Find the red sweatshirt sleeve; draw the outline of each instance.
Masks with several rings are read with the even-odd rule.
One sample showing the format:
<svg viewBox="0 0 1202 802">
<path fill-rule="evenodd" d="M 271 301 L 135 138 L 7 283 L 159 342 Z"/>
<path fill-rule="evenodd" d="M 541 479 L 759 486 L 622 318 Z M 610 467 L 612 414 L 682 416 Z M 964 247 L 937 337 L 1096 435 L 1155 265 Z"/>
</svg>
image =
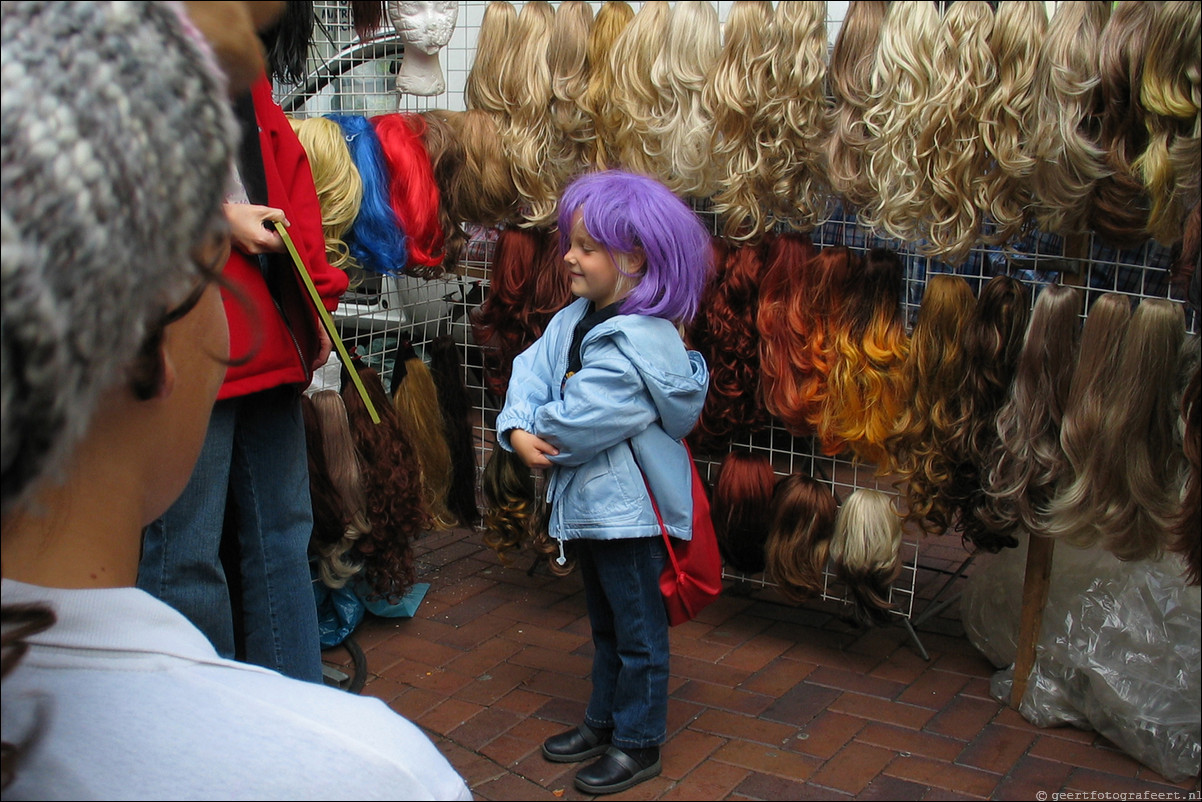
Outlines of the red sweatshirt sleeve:
<svg viewBox="0 0 1202 802">
<path fill-rule="evenodd" d="M 283 111 L 274 100 L 269 79 L 264 75 L 253 87 L 253 97 L 258 121 L 271 204 L 283 209 L 290 224 L 288 231 L 298 250 L 328 311 L 335 311 L 342 294 L 346 291 L 349 280 L 345 273 L 329 264 L 326 254 L 320 206 L 306 153 Z"/>
</svg>

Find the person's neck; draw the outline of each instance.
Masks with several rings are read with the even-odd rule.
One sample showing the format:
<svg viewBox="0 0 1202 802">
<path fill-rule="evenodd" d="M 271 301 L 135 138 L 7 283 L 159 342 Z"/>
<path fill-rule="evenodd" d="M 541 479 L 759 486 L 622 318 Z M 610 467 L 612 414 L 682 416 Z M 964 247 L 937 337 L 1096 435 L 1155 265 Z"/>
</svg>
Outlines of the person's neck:
<svg viewBox="0 0 1202 802">
<path fill-rule="evenodd" d="M 135 585 L 141 548 L 143 512 L 140 493 L 131 484 L 132 478 L 114 465 L 111 471 L 89 474 L 90 481 L 80 480 L 79 474 L 69 473 L 63 483 L 45 488 L 4 519 L 0 536 L 3 577 L 31 584 L 60 588 L 109 588 Z"/>
</svg>

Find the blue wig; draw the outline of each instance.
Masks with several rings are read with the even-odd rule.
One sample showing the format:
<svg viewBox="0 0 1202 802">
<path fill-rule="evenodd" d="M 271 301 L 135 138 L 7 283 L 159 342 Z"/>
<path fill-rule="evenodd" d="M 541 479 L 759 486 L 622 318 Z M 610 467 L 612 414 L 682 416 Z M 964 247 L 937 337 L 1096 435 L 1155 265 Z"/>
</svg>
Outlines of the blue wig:
<svg viewBox="0 0 1202 802">
<path fill-rule="evenodd" d="M 389 275 L 401 274 L 406 264 L 408 252 L 406 235 L 390 201 L 390 177 L 382 148 L 374 128 L 366 117 L 359 115 L 328 114 L 328 118 L 336 122 L 342 129 L 350 154 L 362 180 L 363 192 L 360 209 L 345 239 L 352 256 L 366 271 Z"/>
<path fill-rule="evenodd" d="M 641 250 L 645 257 L 645 274 L 621 303 L 621 313 L 649 315 L 687 324 L 694 317 L 713 262 L 712 239 L 693 211 L 664 185 L 650 177 L 614 170 L 583 174 L 568 185 L 561 196 L 558 222 L 561 249 L 565 254 L 569 247 L 573 217 L 579 208 L 586 231 L 620 264 L 619 256 Z"/>
</svg>

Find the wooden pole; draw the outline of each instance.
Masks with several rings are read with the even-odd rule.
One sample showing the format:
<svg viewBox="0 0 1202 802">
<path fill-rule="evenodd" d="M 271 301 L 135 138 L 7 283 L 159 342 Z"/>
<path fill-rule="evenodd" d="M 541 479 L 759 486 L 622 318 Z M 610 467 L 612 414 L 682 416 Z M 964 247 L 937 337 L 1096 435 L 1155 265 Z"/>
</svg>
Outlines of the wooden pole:
<svg viewBox="0 0 1202 802">
<path fill-rule="evenodd" d="M 1054 539 L 1031 535 L 1028 539 L 1028 545 L 1020 622 L 1011 698 L 1011 706 L 1018 710 L 1027 686 L 1029 677 L 1034 664 L 1036 646 L 1040 636 L 1043 614 L 1049 591 L 1054 545 Z"/>
</svg>

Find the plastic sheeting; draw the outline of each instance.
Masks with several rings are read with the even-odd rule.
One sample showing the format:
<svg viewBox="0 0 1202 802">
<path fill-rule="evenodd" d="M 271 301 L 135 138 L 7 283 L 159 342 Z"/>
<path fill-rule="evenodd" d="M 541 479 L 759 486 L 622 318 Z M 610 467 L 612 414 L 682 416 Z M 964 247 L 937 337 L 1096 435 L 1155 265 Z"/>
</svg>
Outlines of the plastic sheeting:
<svg viewBox="0 0 1202 802">
<path fill-rule="evenodd" d="M 1158 561 L 1121 562 L 1101 549 L 1084 550 L 1056 543 L 1049 595 L 1034 664 L 1019 711 L 1027 720 L 1040 727 L 1067 725 L 1096 730 L 1139 761 L 1175 783 L 1198 775 L 1202 767 L 1202 596 L 1198 587 L 1187 587 L 1179 560 L 1171 556 Z M 990 691 L 1001 701 L 1010 701 L 1026 556 L 1026 543 L 991 557 L 967 578 L 961 602 L 962 621 L 971 642 L 1001 671 L 994 676 Z"/>
</svg>

